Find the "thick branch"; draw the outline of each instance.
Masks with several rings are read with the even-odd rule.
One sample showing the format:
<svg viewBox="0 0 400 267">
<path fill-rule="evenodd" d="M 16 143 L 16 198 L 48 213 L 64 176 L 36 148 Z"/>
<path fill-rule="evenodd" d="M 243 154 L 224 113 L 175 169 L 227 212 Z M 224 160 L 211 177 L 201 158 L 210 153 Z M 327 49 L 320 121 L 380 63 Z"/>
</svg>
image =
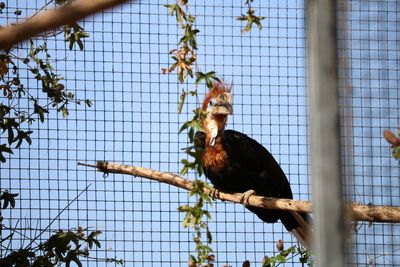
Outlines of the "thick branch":
<svg viewBox="0 0 400 267">
<path fill-rule="evenodd" d="M 192 182 L 177 175 L 170 173 L 161 172 L 141 167 L 131 166 L 111 163 L 109 162 L 98 161 L 96 165 L 77 163 L 80 165 L 95 168 L 104 173 L 115 173 L 133 175 L 168 184 L 187 190 L 192 190 L 193 186 Z M 382 206 L 364 205 L 352 203 L 346 204 L 346 209 L 351 216 L 352 221 L 385 222 L 400 222 L 400 207 Z M 281 199 L 252 195 L 249 199 L 249 205 L 255 207 L 302 212 L 312 212 L 312 206 L 310 202 L 287 199 Z M 228 201 L 236 203 L 241 203 L 242 193 L 231 193 L 219 192 L 217 198 L 224 201 Z M 205 188 L 204 191 L 207 194 L 211 194 L 210 190 Z"/>
<path fill-rule="evenodd" d="M 83 0 L 78 2 L 45 12 L 45 14 L 32 17 L 21 23 L 4 28 L 0 30 L 0 49 L 8 50 L 9 49 L 16 44 L 22 41 L 30 38 L 36 35 L 47 31 L 67 24 L 71 24 L 86 17 L 127 1 L 125 0 Z"/>
</svg>

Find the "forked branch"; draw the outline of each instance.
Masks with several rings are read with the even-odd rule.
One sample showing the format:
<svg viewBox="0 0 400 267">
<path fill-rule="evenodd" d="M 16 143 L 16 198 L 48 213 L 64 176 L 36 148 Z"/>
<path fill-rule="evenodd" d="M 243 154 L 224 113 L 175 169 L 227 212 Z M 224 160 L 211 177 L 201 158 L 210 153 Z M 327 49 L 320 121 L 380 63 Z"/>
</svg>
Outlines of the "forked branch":
<svg viewBox="0 0 400 267">
<path fill-rule="evenodd" d="M 190 181 L 172 173 L 161 172 L 146 168 L 112 163 L 103 161 L 99 161 L 94 165 L 78 163 L 78 165 L 95 168 L 100 171 L 106 173 L 111 173 L 126 174 L 141 177 L 171 185 L 190 191 L 193 189 L 193 182 Z M 348 203 L 346 206 L 347 213 L 350 215 L 350 219 L 354 221 L 385 222 L 400 223 L 400 207 L 384 206 L 364 205 L 353 203 Z M 312 207 L 311 203 L 307 201 L 303 201 L 287 199 L 281 199 L 252 195 L 249 199 L 249 205 L 262 208 L 303 212 L 312 212 Z M 222 191 L 215 197 L 221 200 L 237 203 L 241 203 L 242 195 L 241 193 L 227 193 Z M 205 188 L 203 193 L 212 194 L 211 190 Z"/>
</svg>

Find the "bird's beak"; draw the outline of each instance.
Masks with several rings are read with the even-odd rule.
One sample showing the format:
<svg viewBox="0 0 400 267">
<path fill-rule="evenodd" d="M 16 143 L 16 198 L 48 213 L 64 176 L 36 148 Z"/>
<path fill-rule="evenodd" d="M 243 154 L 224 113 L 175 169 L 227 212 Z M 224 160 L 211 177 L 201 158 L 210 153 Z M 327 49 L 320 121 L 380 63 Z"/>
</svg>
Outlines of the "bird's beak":
<svg viewBox="0 0 400 267">
<path fill-rule="evenodd" d="M 229 101 L 225 100 L 217 100 L 217 101 L 214 105 L 211 112 L 212 115 L 229 115 L 233 113 L 233 110 L 232 105 Z"/>
</svg>

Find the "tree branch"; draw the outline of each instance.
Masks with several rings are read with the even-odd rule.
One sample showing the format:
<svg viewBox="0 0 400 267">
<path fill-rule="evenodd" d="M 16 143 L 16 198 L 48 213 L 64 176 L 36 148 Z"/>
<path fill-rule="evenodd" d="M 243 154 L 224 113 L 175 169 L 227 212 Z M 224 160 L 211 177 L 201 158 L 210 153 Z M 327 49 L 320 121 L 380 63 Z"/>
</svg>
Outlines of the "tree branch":
<svg viewBox="0 0 400 267">
<path fill-rule="evenodd" d="M 125 0 L 83 0 L 78 2 L 48 11 L 43 14 L 29 18 L 23 22 L 18 24 L 9 26 L 0 30 L 0 49 L 8 50 L 21 41 L 28 39 L 36 35 L 47 31 L 67 24 L 71 24 L 86 17 L 127 1 Z"/>
<path fill-rule="evenodd" d="M 106 173 L 113 173 L 133 175 L 168 184 L 190 191 L 192 190 L 193 186 L 192 182 L 177 175 L 170 173 L 161 172 L 141 167 L 131 166 L 111 163 L 109 162 L 98 161 L 95 165 L 86 164 L 78 162 L 78 165 L 95 168 L 100 171 Z M 365 205 L 353 203 L 349 203 L 345 206 L 351 220 L 356 221 L 381 222 L 389 222 L 396 223 L 400 222 L 400 207 Z M 286 210 L 300 212 L 312 212 L 312 207 L 311 203 L 307 201 L 303 201 L 287 199 L 281 199 L 252 195 L 249 199 L 249 205 L 251 206 L 269 209 Z M 241 203 L 242 193 L 232 193 L 220 192 L 216 198 L 224 201 L 228 201 L 236 203 Z M 205 187 L 204 192 L 207 194 L 213 193 Z"/>
</svg>

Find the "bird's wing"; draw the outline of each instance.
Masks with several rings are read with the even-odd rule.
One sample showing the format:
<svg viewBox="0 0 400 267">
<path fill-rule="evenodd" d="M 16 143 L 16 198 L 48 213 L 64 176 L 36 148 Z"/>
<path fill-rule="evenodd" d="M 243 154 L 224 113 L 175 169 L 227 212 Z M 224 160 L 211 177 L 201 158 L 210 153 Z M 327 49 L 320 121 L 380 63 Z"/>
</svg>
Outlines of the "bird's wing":
<svg viewBox="0 0 400 267">
<path fill-rule="evenodd" d="M 253 139 L 242 133 L 232 130 L 225 130 L 222 135 L 221 143 L 228 156 L 229 162 L 236 165 L 244 169 L 249 171 L 249 173 L 258 173 L 260 178 L 261 179 L 265 179 L 267 184 L 274 187 L 267 190 L 273 189 L 275 194 L 270 196 L 287 198 L 291 198 L 293 197 L 288 180 L 287 180 L 286 176 L 279 165 L 266 148 Z M 259 189 L 254 189 L 260 194 L 265 194 Z M 251 177 L 243 177 L 243 179 L 251 179 Z"/>
<path fill-rule="evenodd" d="M 222 136 L 222 145 L 228 156 L 230 164 L 234 164 L 238 168 L 248 170 L 239 172 L 248 174 L 256 172 L 260 176 L 256 178 L 263 180 L 260 182 L 250 182 L 256 185 L 254 189 L 258 195 L 271 196 L 269 197 L 293 198 L 291 188 L 286 176 L 276 161 L 266 148 L 253 139 L 242 133 L 231 130 L 225 130 Z M 308 214 L 303 213 L 280 211 L 267 210 L 253 207 L 247 207 L 265 222 L 274 222 L 278 217 L 282 222 L 286 229 L 296 236 L 298 240 L 303 246 L 310 247 L 310 226 L 309 224 L 312 220 Z M 253 179 L 250 177 L 243 177 L 242 183 L 248 183 L 247 179 Z"/>
</svg>

